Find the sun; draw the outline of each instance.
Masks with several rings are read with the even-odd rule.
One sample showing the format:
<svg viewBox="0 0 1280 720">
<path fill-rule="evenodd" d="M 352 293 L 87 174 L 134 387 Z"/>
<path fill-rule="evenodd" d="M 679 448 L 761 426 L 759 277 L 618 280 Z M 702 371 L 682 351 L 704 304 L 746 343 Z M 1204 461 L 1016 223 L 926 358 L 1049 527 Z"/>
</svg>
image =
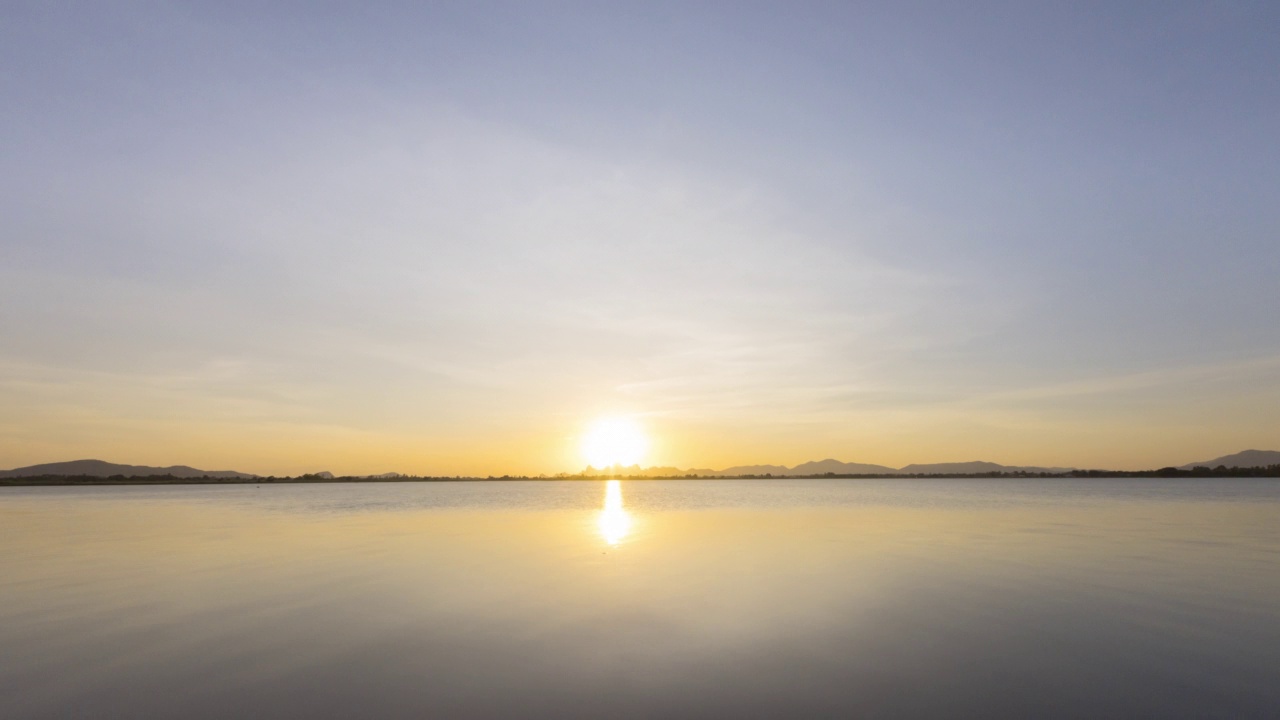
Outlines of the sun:
<svg viewBox="0 0 1280 720">
<path fill-rule="evenodd" d="M 588 429 L 582 440 L 582 454 L 592 467 L 601 468 L 617 465 L 627 466 L 637 464 L 643 459 L 648 448 L 648 440 L 641 426 L 630 418 L 614 417 L 597 419 Z"/>
</svg>

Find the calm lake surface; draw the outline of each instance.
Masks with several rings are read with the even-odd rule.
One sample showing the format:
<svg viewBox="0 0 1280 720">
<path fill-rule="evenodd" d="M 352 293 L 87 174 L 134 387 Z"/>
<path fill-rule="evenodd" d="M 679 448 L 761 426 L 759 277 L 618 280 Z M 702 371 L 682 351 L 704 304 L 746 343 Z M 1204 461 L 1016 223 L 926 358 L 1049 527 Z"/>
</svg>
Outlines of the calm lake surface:
<svg viewBox="0 0 1280 720">
<path fill-rule="evenodd" d="M 452 717 L 1280 717 L 1280 481 L 1263 479 L 897 480 L 523 482 L 199 487 L 0 488 L 0 718 Z"/>
</svg>

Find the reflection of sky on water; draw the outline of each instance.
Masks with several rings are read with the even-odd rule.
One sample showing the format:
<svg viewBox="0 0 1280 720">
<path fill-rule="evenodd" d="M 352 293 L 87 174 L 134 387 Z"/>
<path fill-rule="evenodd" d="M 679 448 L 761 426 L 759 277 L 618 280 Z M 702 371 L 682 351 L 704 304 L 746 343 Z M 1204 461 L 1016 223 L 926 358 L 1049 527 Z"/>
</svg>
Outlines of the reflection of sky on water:
<svg viewBox="0 0 1280 720">
<path fill-rule="evenodd" d="M 604 507 L 598 518 L 598 524 L 601 535 L 609 545 L 616 545 L 627 536 L 631 528 L 632 520 L 629 514 L 624 508 L 620 480 L 607 480 Z"/>
<path fill-rule="evenodd" d="M 1131 487 L 1127 481 L 1045 485 L 1042 481 L 919 483 L 624 483 L 595 482 L 228 488 L 0 490 L 0 718 L 443 717 L 1278 717 L 1280 690 L 1273 678 L 1280 656 L 1280 482 L 1180 481 Z M 1072 487 L 1112 501 L 1061 502 Z M 511 506 L 515 495 L 536 498 L 531 510 Z"/>
</svg>

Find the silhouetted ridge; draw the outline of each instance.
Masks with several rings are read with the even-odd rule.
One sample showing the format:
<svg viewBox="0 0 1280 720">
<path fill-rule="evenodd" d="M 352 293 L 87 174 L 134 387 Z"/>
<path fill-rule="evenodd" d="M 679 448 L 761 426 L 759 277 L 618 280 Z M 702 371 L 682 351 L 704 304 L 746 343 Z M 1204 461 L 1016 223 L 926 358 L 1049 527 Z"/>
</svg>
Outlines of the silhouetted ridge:
<svg viewBox="0 0 1280 720">
<path fill-rule="evenodd" d="M 34 465 L 0 472 L 0 477 L 56 476 L 73 476 L 108 477 L 115 476 L 136 477 L 169 476 L 180 478 L 211 477 L 226 478 L 252 478 L 256 475 L 227 470 L 212 471 L 202 470 L 182 465 L 166 467 L 136 466 L 111 463 L 99 460 L 89 459 L 82 460 Z"/>
<path fill-rule="evenodd" d="M 811 475 L 831 473 L 836 474 L 897 474 L 898 470 L 883 465 L 844 462 L 833 459 L 826 459 L 819 461 L 812 461 L 798 465 L 788 471 L 784 468 L 785 474 L 802 475 Z"/>
<path fill-rule="evenodd" d="M 1190 463 L 1178 469 L 1189 470 L 1199 467 L 1218 468 L 1216 467 L 1240 468 L 1265 467 L 1280 464 L 1280 451 L 1245 450 L 1241 452 L 1206 461 Z"/>
</svg>

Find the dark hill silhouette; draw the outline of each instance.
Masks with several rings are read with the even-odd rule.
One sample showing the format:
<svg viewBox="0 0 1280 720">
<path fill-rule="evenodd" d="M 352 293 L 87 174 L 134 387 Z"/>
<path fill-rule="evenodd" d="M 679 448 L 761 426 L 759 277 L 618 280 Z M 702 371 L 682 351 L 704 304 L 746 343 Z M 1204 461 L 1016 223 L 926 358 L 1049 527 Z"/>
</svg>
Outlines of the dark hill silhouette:
<svg viewBox="0 0 1280 720">
<path fill-rule="evenodd" d="M 1196 467 L 1204 467 L 1215 468 L 1222 466 L 1229 468 L 1242 468 L 1263 467 L 1280 464 L 1280 451 L 1245 450 L 1241 452 L 1206 461 L 1190 463 L 1179 468 L 1185 470 L 1190 470 Z"/>
<path fill-rule="evenodd" d="M 750 465 L 748 466 L 736 466 L 717 471 L 710 471 L 706 474 L 717 475 L 781 475 L 790 473 L 790 469 L 785 466 L 775 465 Z"/>
<path fill-rule="evenodd" d="M 804 463 L 784 472 L 794 475 L 815 475 L 828 473 L 839 474 L 895 474 L 901 471 L 886 466 L 860 463 L 848 463 L 832 459 L 827 459 L 820 461 L 813 461 Z"/>
<path fill-rule="evenodd" d="M 53 475 L 107 477 L 118 475 L 129 477 L 144 477 L 169 475 L 180 478 L 209 477 L 232 478 L 254 478 L 256 475 L 227 470 L 215 471 L 207 471 L 185 466 L 156 467 L 125 465 L 91 459 L 35 465 L 0 472 L 0 477 L 24 477 Z"/>
</svg>

